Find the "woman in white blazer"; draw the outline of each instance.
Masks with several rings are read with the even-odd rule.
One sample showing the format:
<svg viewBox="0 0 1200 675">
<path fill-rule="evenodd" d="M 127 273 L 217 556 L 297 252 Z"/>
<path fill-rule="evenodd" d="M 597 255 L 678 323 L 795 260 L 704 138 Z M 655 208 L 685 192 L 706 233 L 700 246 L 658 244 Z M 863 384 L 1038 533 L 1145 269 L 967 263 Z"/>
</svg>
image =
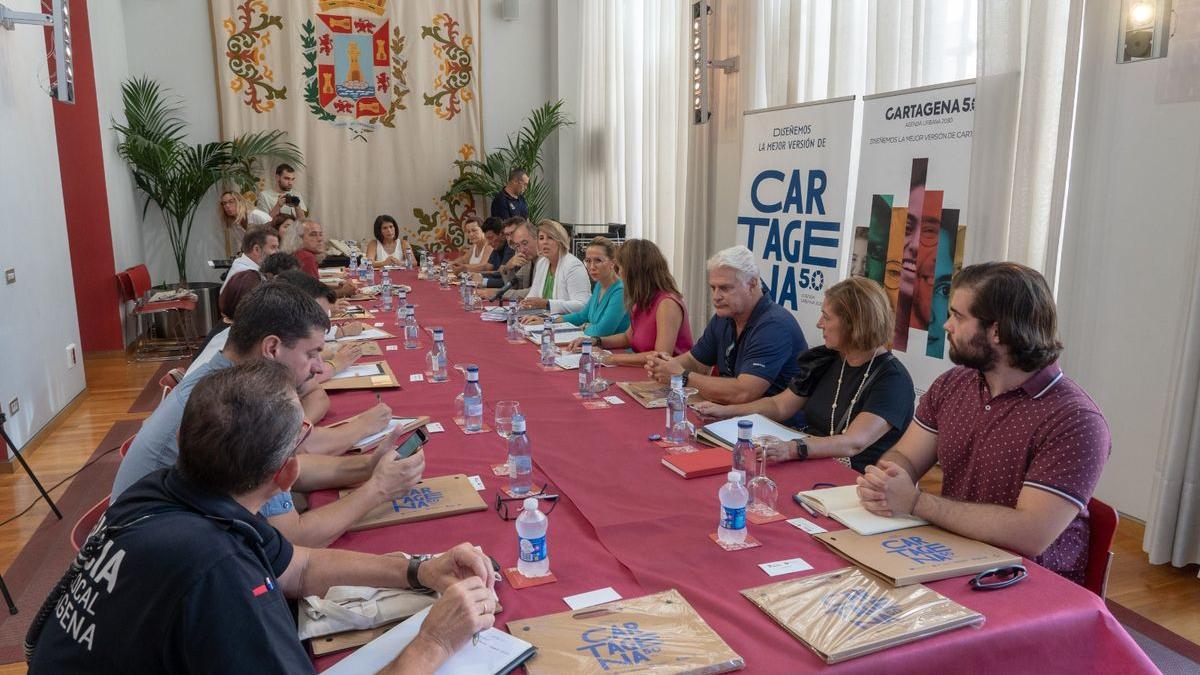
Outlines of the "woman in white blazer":
<svg viewBox="0 0 1200 675">
<path fill-rule="evenodd" d="M 539 255 L 528 294 L 521 304 L 521 308 L 538 309 L 547 309 L 553 314 L 563 314 L 581 311 L 591 296 L 591 281 L 583 263 L 569 252 L 570 242 L 564 227 L 556 221 L 545 219 L 537 223 L 537 243 Z M 526 316 L 529 321 L 537 321 L 536 317 Z"/>
</svg>

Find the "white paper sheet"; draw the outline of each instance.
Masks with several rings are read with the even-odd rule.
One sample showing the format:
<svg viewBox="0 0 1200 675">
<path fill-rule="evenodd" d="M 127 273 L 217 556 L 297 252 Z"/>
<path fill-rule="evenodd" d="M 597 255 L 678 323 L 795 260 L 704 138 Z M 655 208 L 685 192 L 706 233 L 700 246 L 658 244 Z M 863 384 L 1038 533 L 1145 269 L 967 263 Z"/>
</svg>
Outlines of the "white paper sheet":
<svg viewBox="0 0 1200 675">
<path fill-rule="evenodd" d="M 383 439 L 393 430 L 397 427 L 410 424 L 416 420 L 416 418 L 405 418 L 393 417 L 388 423 L 386 428 L 382 431 L 363 438 L 354 444 L 353 448 L 365 448 L 369 447 Z"/>
<path fill-rule="evenodd" d="M 334 380 L 368 376 L 375 376 L 385 374 L 379 361 L 370 363 L 352 365 L 330 378 Z"/>
</svg>

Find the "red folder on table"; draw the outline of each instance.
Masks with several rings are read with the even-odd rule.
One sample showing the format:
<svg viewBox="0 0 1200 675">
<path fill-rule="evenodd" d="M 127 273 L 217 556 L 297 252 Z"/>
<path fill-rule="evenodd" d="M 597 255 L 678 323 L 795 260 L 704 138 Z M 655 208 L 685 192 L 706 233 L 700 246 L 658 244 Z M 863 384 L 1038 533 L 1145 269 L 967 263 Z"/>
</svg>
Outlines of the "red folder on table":
<svg viewBox="0 0 1200 675">
<path fill-rule="evenodd" d="M 726 473 L 732 469 L 732 452 L 722 447 L 707 447 L 691 453 L 665 455 L 662 459 L 663 465 L 686 479 Z"/>
</svg>

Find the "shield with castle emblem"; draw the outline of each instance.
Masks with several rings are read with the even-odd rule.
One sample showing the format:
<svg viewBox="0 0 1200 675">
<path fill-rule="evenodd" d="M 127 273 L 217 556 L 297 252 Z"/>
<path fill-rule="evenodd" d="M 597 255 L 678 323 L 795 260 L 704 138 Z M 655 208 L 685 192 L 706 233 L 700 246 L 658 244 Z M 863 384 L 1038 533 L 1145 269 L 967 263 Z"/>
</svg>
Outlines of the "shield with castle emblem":
<svg viewBox="0 0 1200 675">
<path fill-rule="evenodd" d="M 382 18 L 387 0 L 328 0 L 320 3 L 321 12 L 302 26 L 302 44 L 308 65 L 305 69 L 306 84 L 305 97 L 312 113 L 320 119 L 346 127 L 359 138 L 379 126 L 393 127 L 396 110 L 404 109 L 403 98 L 407 93 L 404 72 L 407 64 L 401 56 L 405 42 L 398 29 L 392 30 L 388 20 Z M 326 11 L 341 8 L 345 13 Z"/>
</svg>

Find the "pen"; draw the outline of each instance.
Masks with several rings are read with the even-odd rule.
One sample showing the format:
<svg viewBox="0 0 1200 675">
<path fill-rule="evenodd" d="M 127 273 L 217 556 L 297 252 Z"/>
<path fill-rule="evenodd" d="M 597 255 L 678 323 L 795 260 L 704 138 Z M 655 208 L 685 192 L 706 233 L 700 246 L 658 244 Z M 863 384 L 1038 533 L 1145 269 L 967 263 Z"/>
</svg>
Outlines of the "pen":
<svg viewBox="0 0 1200 675">
<path fill-rule="evenodd" d="M 793 500 L 806 511 L 812 516 L 815 517 L 818 515 L 815 510 L 802 500 L 799 495 L 793 495 Z"/>
</svg>

